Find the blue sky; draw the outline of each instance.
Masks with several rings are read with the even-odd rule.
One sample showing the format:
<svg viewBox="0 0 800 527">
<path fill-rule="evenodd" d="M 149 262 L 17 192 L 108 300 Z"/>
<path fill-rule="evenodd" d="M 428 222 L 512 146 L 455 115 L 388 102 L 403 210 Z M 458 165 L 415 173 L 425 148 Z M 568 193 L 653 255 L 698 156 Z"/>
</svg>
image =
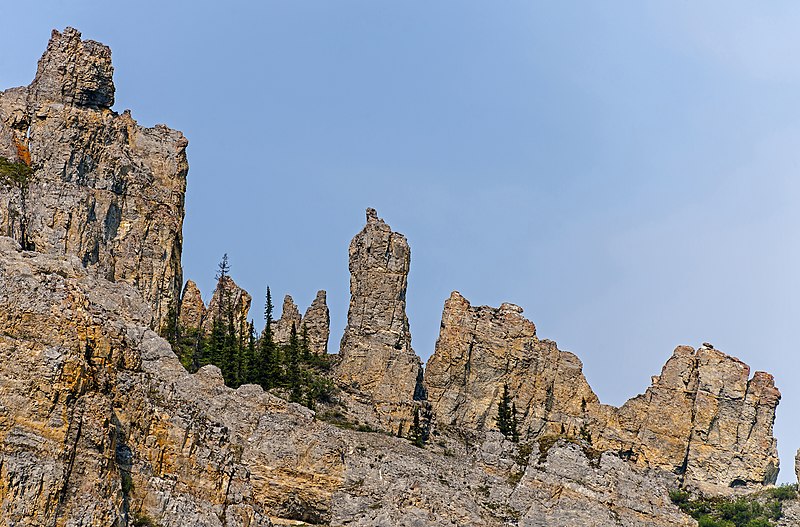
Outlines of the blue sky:
<svg viewBox="0 0 800 527">
<path fill-rule="evenodd" d="M 776 425 L 785 481 L 793 480 L 792 457 L 800 442 L 800 365 L 797 334 L 800 318 L 800 178 L 800 4 L 793 2 L 641 2 L 307 1 L 252 2 L 18 2 L 3 6 L 4 30 L 0 35 L 0 87 L 29 84 L 52 28 L 73 27 L 113 48 L 118 112 L 128 108 L 142 125 L 165 123 L 184 132 L 190 141 L 184 270 L 209 296 L 217 260 L 227 251 L 235 279 L 255 296 L 253 315 L 260 315 L 267 283 L 277 297 L 291 292 L 303 311 L 319 288 L 328 290 L 333 324 L 331 347 L 336 350 L 345 322 L 348 297 L 347 244 L 364 223 L 364 209 L 371 205 L 396 230 L 406 234 L 413 248 L 408 303 L 414 348 L 425 359 L 433 351 L 444 298 L 457 289 L 475 304 L 518 303 L 537 325 L 540 337 L 552 339 L 584 360 L 586 376 L 603 401 L 616 405 L 644 390 L 677 345 L 709 343 L 775 376 L 783 395 Z"/>
</svg>

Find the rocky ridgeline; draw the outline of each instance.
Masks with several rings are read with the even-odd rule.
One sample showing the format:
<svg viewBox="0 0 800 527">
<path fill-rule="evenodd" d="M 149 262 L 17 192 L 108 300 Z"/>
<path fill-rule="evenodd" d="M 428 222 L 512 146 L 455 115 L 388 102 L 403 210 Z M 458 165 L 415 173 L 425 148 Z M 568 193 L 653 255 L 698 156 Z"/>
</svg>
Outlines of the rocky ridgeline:
<svg viewBox="0 0 800 527">
<path fill-rule="evenodd" d="M 677 348 L 647 392 L 617 408 L 601 404 L 584 378 L 580 359 L 539 337 L 518 306 L 475 307 L 456 292 L 445 302 L 440 337 L 425 373 L 412 347 L 405 302 L 411 253 L 407 241 L 368 208 L 366 225 L 350 244 L 351 297 L 347 325 L 334 371 L 347 421 L 330 424 L 313 412 L 249 385 L 228 389 L 215 365 L 188 374 L 167 343 L 151 329 L 175 312 L 182 327 L 207 331 L 224 298 L 232 302 L 237 319 L 247 320 L 251 297 L 228 276 L 220 280 L 207 308 L 195 283 L 188 281 L 179 302 L 181 229 L 186 167 L 183 136 L 166 128 L 144 129 L 109 109 L 114 99 L 109 50 L 69 29 L 53 35 L 33 85 L 0 93 L 0 155 L 33 166 L 29 181 L 0 183 L 0 259 L 0 519 L 8 525 L 37 526 L 131 525 L 251 527 L 277 525 L 428 526 L 696 526 L 670 502 L 668 491 L 681 486 L 718 494 L 741 493 L 774 482 L 778 467 L 772 424 L 780 395 L 770 377 L 709 346 Z M 278 342 L 286 342 L 292 327 L 306 329 L 313 351 L 326 352 L 330 326 L 324 290 L 320 292 L 303 317 L 289 295 L 273 328 Z M 348 428 L 355 418 L 391 433 L 410 419 L 414 407 L 433 413 L 433 438 L 423 450 L 387 433 L 363 433 Z M 519 411 L 521 442 L 513 444 L 493 428 L 497 404 L 507 384 Z M 789 504 L 783 525 L 797 524 L 800 506 Z"/>
<path fill-rule="evenodd" d="M 92 268 L 109 280 L 134 284 L 153 308 L 152 327 L 160 327 L 170 312 L 176 312 L 182 283 L 181 256 L 187 164 L 185 150 L 188 143 L 182 134 L 161 125 L 151 128 L 140 127 L 127 111 L 120 115 L 110 109 L 115 99 L 110 49 L 94 41 L 82 41 L 79 31 L 69 28 L 62 33 L 55 31 L 39 63 L 35 79 L 29 87 L 13 88 L 0 93 L 0 156 L 30 164 L 36 171 L 28 181 L 0 184 L 0 234 L 14 238 L 24 247 L 41 253 L 78 255 L 83 266 Z"/>
<path fill-rule="evenodd" d="M 564 436 L 581 439 L 602 451 L 614 451 L 638 465 L 659 468 L 678 474 L 685 485 L 716 493 L 738 486 L 774 484 L 778 471 L 777 445 L 771 431 L 780 396 L 771 375 L 758 371 L 749 379 L 749 366 L 706 345 L 697 350 L 684 346 L 678 347 L 646 393 L 628 401 L 620 409 L 601 404 L 583 376 L 581 361 L 573 354 L 558 350 L 554 342 L 537 338 L 535 325 L 523 317 L 521 307 L 506 303 L 498 308 L 474 307 L 456 291 L 445 303 L 439 339 L 424 375 L 429 399 L 440 424 L 475 429 L 492 428 L 503 386 L 508 386 L 520 413 L 521 434 L 532 438 Z"/>
</svg>

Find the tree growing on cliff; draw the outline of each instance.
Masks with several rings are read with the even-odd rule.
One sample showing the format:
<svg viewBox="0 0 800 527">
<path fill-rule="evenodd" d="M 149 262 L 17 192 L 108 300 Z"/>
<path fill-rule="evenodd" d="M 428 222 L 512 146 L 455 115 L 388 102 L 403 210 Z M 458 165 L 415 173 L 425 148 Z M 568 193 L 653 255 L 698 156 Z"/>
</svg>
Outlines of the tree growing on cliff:
<svg viewBox="0 0 800 527">
<path fill-rule="evenodd" d="M 516 407 L 510 394 L 508 384 L 504 384 L 503 395 L 498 403 L 498 407 L 496 421 L 499 430 L 506 438 L 515 442 L 519 441 L 517 414 Z"/>
</svg>

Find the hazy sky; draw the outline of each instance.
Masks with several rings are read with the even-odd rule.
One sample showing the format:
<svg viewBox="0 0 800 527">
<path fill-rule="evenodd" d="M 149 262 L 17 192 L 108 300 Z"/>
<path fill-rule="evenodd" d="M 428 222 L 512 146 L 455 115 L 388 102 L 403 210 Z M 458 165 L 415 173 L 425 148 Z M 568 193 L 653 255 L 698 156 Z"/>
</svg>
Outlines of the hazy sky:
<svg viewBox="0 0 800 527">
<path fill-rule="evenodd" d="M 191 144 L 183 268 L 209 297 L 217 260 L 227 251 L 235 279 L 254 295 L 254 318 L 259 319 L 267 283 L 279 301 L 289 291 L 304 311 L 318 288 L 327 289 L 333 324 L 331 349 L 338 350 L 348 303 L 347 245 L 364 223 L 364 208 L 371 206 L 412 244 L 412 268 L 407 299 L 414 348 L 425 360 L 434 348 L 444 299 L 457 289 L 475 304 L 517 303 L 536 324 L 540 337 L 552 339 L 584 360 L 586 377 L 604 402 L 618 404 L 644 390 L 677 345 L 709 342 L 758 369 L 774 373 L 783 395 L 776 426 L 782 460 L 781 481 L 793 481 L 793 454 L 800 445 L 800 247 L 800 32 L 800 2 L 612 2 L 300 0 L 237 2 L 162 1 L 110 2 L 3 2 L 0 38 L 0 88 L 29 84 L 51 29 L 70 25 L 113 48 L 118 112 L 129 107 L 142 125 L 165 123 L 184 132 Z"/>
</svg>

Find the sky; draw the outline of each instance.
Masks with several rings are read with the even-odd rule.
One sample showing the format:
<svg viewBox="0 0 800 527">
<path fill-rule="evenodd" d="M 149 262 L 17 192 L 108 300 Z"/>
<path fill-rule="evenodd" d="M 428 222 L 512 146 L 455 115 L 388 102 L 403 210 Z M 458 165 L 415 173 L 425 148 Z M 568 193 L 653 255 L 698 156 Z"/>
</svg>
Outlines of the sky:
<svg viewBox="0 0 800 527">
<path fill-rule="evenodd" d="M 0 49 L 0 89 L 30 83 L 52 28 L 74 27 L 113 48 L 117 112 L 129 108 L 142 126 L 165 123 L 187 135 L 190 166 L 184 230 L 183 272 L 210 298 L 217 261 L 227 252 L 234 279 L 254 296 L 252 315 L 260 323 L 265 286 L 269 285 L 279 306 L 284 293 L 292 294 L 303 312 L 319 289 L 327 289 L 332 321 L 331 350 L 338 350 L 349 302 L 348 243 L 365 223 L 365 207 L 374 207 L 390 226 L 407 236 L 413 252 L 407 299 L 414 349 L 425 360 L 434 350 L 444 300 L 456 289 L 475 305 L 519 304 L 540 334 L 581 357 L 586 377 L 603 402 L 617 405 L 645 390 L 677 345 L 707 342 L 761 370 L 773 373 L 783 395 L 775 427 L 782 463 L 780 481 L 793 481 L 793 456 L 800 444 L 800 244 L 800 32 L 800 3 L 787 1 L 613 2 L 318 0 L 123 2 L 34 0 L 4 4 Z"/>
</svg>

